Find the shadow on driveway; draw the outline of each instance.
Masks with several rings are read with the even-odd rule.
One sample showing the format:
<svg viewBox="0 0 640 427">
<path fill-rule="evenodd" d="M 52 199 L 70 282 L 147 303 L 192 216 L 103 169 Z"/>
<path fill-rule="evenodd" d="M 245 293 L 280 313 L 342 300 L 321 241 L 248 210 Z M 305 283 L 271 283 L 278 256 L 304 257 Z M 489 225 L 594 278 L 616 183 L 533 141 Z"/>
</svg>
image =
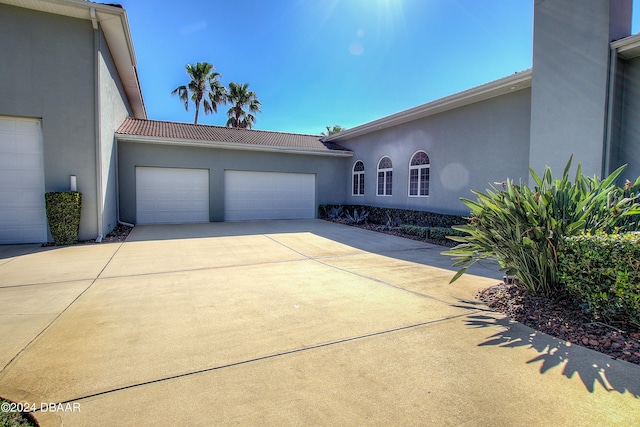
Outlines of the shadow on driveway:
<svg viewBox="0 0 640 427">
<path fill-rule="evenodd" d="M 489 336 L 477 346 L 496 346 L 504 348 L 516 348 L 521 347 L 535 349 L 539 355 L 526 362 L 530 364 L 541 362 L 539 372 L 543 374 L 556 367 L 561 367 L 563 376 L 570 378 L 577 374 L 588 391 L 594 393 L 596 384 L 600 384 L 606 391 L 616 391 L 622 394 L 628 392 L 636 398 L 640 398 L 640 375 L 629 375 L 635 372 L 640 374 L 639 367 L 624 361 L 615 360 L 601 353 L 567 342 L 562 341 L 507 318 L 498 319 L 480 314 L 474 314 L 467 317 L 467 326 L 478 329 L 487 328 L 494 331 L 496 326 L 500 326 L 500 331 Z"/>
<path fill-rule="evenodd" d="M 453 258 L 440 254 L 449 248 L 411 239 L 400 238 L 396 236 L 374 232 L 357 227 L 321 220 L 302 220 L 247 221 L 243 222 L 222 222 L 187 224 L 145 225 L 136 225 L 125 242 L 159 241 L 221 237 L 264 235 L 297 234 L 309 233 L 327 240 L 366 252 L 375 253 L 401 260 L 457 272 L 459 268 L 453 267 Z M 492 278 L 501 279 L 503 274 L 499 270 L 499 264 L 489 261 L 480 261 L 467 270 L 469 274 Z"/>
</svg>

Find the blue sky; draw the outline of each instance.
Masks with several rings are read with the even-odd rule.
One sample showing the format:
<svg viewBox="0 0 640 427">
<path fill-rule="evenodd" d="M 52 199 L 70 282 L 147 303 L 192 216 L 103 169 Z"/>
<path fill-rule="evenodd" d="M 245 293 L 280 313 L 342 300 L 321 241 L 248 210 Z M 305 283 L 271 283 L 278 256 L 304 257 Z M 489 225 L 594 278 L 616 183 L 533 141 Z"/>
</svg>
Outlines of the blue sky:
<svg viewBox="0 0 640 427">
<path fill-rule="evenodd" d="M 186 112 L 182 104 L 170 92 L 179 85 L 186 84 L 185 64 L 207 61 L 214 64 L 226 86 L 230 81 L 249 84 L 263 105 L 253 129 L 315 134 L 325 131 L 325 126 L 336 124 L 349 128 L 530 68 L 532 51 L 533 0 L 180 0 L 121 0 L 129 19 L 137 61 L 137 66 L 149 119 L 185 122 L 193 122 L 193 106 Z M 221 106 L 217 114 L 208 115 L 200 114 L 199 124 L 225 125 L 227 107 Z M 640 21 L 636 16 L 633 22 L 633 33 L 640 31 Z M 634 0 L 634 6 L 640 7 L 640 0 Z"/>
</svg>

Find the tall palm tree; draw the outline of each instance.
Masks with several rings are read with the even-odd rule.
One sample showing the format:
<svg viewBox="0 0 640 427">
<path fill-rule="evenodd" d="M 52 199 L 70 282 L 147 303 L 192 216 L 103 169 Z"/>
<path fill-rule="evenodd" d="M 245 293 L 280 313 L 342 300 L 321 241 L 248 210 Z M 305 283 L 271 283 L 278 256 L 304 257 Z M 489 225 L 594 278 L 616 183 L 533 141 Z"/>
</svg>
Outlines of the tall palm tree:
<svg viewBox="0 0 640 427">
<path fill-rule="evenodd" d="M 218 104 L 226 102 L 226 90 L 219 82 L 220 73 L 214 71 L 214 65 L 206 62 L 199 62 L 195 65 L 189 64 L 186 65 L 186 72 L 190 79 L 188 85 L 181 85 L 171 92 L 172 95 L 178 95 L 181 102 L 183 102 L 186 110 L 188 111 L 189 104 L 189 100 L 193 101 L 195 105 L 195 115 L 194 124 L 198 123 L 199 112 L 201 103 L 205 114 L 209 114 L 217 111 Z"/>
<path fill-rule="evenodd" d="M 258 100 L 256 94 L 248 89 L 249 84 L 239 84 L 231 81 L 229 88 L 226 99 L 232 106 L 227 112 L 228 118 L 226 125 L 227 127 L 242 128 L 247 128 L 251 129 L 256 119 L 252 113 L 256 113 L 261 111 L 261 104 Z"/>
</svg>

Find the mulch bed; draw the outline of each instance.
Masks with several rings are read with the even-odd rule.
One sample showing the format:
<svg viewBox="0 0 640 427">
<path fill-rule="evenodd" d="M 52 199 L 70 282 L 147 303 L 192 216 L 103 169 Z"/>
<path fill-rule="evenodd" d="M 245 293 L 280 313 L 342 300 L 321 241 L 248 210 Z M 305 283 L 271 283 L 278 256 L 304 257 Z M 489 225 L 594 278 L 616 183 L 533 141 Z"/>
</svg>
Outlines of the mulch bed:
<svg viewBox="0 0 640 427">
<path fill-rule="evenodd" d="M 112 243 L 113 242 L 124 242 L 133 228 L 122 224 L 118 224 L 107 236 L 102 239 L 102 242 Z"/>
<path fill-rule="evenodd" d="M 133 228 L 122 224 L 118 224 L 107 236 L 103 237 L 101 243 L 124 242 L 129 234 Z M 96 244 L 96 239 L 92 239 L 88 240 L 79 241 L 75 244 Z M 52 242 L 42 244 L 43 247 L 47 247 L 56 246 L 56 244 Z"/>
<path fill-rule="evenodd" d="M 631 325 L 609 325 L 596 321 L 583 313 L 579 307 L 579 303 L 568 298 L 557 300 L 540 296 L 536 296 L 527 290 L 514 284 L 499 284 L 479 292 L 477 298 L 493 310 L 502 313 L 519 322 L 539 331 L 555 337 L 605 354 L 615 359 L 619 359 L 640 365 L 640 329 Z"/>
</svg>

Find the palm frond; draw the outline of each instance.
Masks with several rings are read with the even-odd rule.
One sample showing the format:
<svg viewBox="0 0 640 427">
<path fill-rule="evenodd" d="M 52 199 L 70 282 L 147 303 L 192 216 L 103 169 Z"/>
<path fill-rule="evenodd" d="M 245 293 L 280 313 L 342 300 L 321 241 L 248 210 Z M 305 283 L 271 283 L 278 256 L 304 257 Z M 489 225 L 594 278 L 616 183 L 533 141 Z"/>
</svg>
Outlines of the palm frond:
<svg viewBox="0 0 640 427">
<path fill-rule="evenodd" d="M 199 62 L 194 65 L 190 64 L 186 64 L 185 68 L 190 81 L 185 85 L 180 86 L 170 93 L 178 96 L 188 112 L 189 99 L 195 104 L 196 109 L 194 122 L 197 124 L 200 104 L 203 105 L 204 114 L 209 114 L 217 111 L 218 104 L 226 102 L 225 92 L 220 90 L 221 86 L 219 81 L 220 73 L 214 71 L 214 65 L 206 62 Z"/>
</svg>

